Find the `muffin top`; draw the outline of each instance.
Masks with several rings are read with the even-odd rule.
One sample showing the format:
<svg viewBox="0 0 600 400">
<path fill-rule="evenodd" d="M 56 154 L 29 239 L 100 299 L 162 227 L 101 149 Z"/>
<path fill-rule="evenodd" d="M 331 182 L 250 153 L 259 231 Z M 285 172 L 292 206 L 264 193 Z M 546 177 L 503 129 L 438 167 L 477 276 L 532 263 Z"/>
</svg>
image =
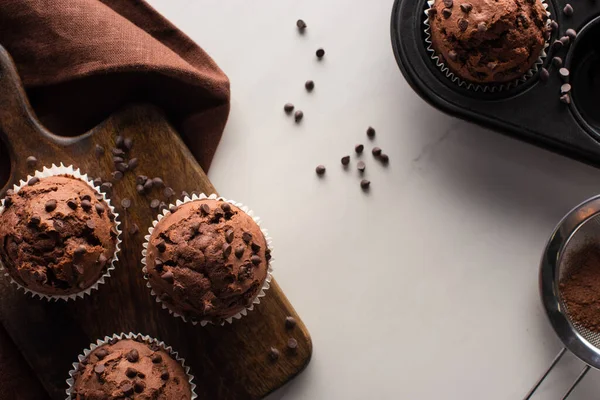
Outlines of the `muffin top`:
<svg viewBox="0 0 600 400">
<path fill-rule="evenodd" d="M 11 277 L 21 285 L 34 291 L 48 295 L 67 295 L 80 292 L 93 285 L 100 277 L 109 265 L 115 251 L 117 233 L 109 207 L 99 194 L 84 181 L 70 176 L 53 176 L 39 179 L 35 177 L 17 193 L 8 190 L 5 200 L 5 209 L 0 216 L 0 258 Z"/>
<path fill-rule="evenodd" d="M 191 319 L 219 321 L 232 316 L 249 306 L 260 290 L 267 276 L 270 253 L 264 236 L 256 222 L 247 214 L 235 206 L 222 201 L 205 199 L 188 202 L 182 205 L 173 213 L 168 215 L 157 224 L 150 238 L 147 251 L 146 264 L 150 283 L 155 293 L 175 312 Z"/>
<path fill-rule="evenodd" d="M 113 339 L 110 344 L 103 345 L 95 349 L 82 361 L 74 375 L 74 380 L 71 399 L 80 400 L 101 400 L 114 399 L 155 400 L 164 399 L 191 400 L 191 390 L 188 377 L 181 364 L 175 360 L 164 350 L 160 346 L 128 339 L 118 340 Z"/>
<path fill-rule="evenodd" d="M 429 14 L 432 44 L 437 55 L 442 57 L 445 64 L 459 77 L 474 83 L 501 83 L 510 81 L 521 77 L 530 69 L 539 57 L 545 45 L 545 37 L 548 33 L 546 10 L 540 0 L 436 0 Z"/>
</svg>

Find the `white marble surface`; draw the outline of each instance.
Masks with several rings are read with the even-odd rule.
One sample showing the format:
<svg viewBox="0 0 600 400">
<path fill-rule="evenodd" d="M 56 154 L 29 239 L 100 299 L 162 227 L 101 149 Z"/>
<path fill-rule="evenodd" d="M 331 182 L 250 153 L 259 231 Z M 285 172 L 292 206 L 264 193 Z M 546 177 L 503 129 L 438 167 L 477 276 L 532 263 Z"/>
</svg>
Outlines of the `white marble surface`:
<svg viewBox="0 0 600 400">
<path fill-rule="evenodd" d="M 552 228 L 570 208 L 600 190 L 600 171 L 445 115 L 423 102 L 410 88 L 397 67 L 390 44 L 389 27 L 392 0 L 340 0 L 150 0 L 155 7 L 201 45 L 213 56 L 232 81 L 232 107 L 230 119 L 209 176 L 222 195 L 247 203 L 261 216 L 276 242 L 276 278 L 311 331 L 315 353 L 307 370 L 269 399 L 520 399 L 561 347 L 538 300 L 537 278 L 539 257 Z M 356 170 L 343 171 L 338 160 L 360 142 L 367 144 L 367 177 L 373 182 L 370 194 L 362 194 Z M 535 399 L 558 399 L 581 369 L 582 364 L 570 356 Z M 374 161 L 364 131 L 371 124 L 378 130 L 375 143 L 391 156 L 387 170 Z M 592 371 L 572 396 L 572 400 L 592 398 L 600 390 L 599 374 Z M 281 108 L 289 100 L 305 111 L 305 120 L 297 127 Z M 300 16 L 309 25 L 306 36 L 298 35 L 294 24 Z M 326 178 L 321 180 L 313 173 L 316 164 L 328 166 Z M 302 84 L 309 78 L 316 82 L 315 92 L 307 95 Z M 320 46 L 328 52 L 323 62 L 316 62 L 314 52 Z"/>
</svg>

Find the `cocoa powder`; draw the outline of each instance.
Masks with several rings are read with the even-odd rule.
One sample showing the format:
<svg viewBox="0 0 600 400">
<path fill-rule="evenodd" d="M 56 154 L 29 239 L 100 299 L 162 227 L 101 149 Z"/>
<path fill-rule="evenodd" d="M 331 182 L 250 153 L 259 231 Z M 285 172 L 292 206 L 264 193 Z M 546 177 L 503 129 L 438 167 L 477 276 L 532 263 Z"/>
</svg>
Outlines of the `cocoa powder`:
<svg viewBox="0 0 600 400">
<path fill-rule="evenodd" d="M 600 243 L 592 242 L 588 242 L 568 255 L 567 266 L 569 273 L 559 284 L 560 292 L 562 298 L 567 308 L 569 314 L 573 322 L 595 332 L 600 332 Z"/>
</svg>

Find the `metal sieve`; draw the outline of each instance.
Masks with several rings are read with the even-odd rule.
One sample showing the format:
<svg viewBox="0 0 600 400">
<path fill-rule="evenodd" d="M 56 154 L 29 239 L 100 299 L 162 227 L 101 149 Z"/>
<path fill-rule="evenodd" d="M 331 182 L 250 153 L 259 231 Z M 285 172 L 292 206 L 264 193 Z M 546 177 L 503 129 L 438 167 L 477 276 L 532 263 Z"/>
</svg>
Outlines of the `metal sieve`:
<svg viewBox="0 0 600 400">
<path fill-rule="evenodd" d="M 565 346 L 559 353 L 548 368 L 536 383 L 524 399 L 530 399 L 534 393 L 568 349 L 586 365 L 582 371 L 562 398 L 566 399 L 592 367 L 600 370 L 600 334 L 589 330 L 573 321 L 561 296 L 559 284 L 562 280 L 569 276 L 576 264 L 570 262 L 570 258 L 589 241 L 600 241 L 600 195 L 585 201 L 569 212 L 559 223 L 550 237 L 543 254 L 540 267 L 540 293 L 542 302 L 550 322 L 556 333 Z"/>
</svg>

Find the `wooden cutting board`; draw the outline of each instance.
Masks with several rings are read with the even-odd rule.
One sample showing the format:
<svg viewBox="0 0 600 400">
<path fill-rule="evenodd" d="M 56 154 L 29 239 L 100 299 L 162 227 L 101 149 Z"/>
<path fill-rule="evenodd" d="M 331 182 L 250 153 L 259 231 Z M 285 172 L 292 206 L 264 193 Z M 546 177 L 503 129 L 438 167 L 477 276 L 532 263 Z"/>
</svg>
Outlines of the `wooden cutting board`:
<svg viewBox="0 0 600 400">
<path fill-rule="evenodd" d="M 112 116 L 100 125 L 82 136 L 70 138 L 55 136 L 42 127 L 32 112 L 13 63 L 6 51 L 0 47 L 0 138 L 3 142 L 1 154 L 9 154 L 11 169 L 8 182 L 0 192 L 0 196 L 17 181 L 44 165 L 55 163 L 71 164 L 92 176 L 107 180 L 114 169 L 111 152 L 117 135 L 134 140 L 131 155 L 139 160 L 139 166 L 115 184 L 110 197 L 122 221 L 122 249 L 116 269 L 109 280 L 90 296 L 76 301 L 52 303 L 31 298 L 0 277 L 0 320 L 52 398 L 65 399 L 66 380 L 71 366 L 83 349 L 98 338 L 122 332 L 138 332 L 155 337 L 168 343 L 185 358 L 195 377 L 199 399 L 259 399 L 286 383 L 305 368 L 312 354 L 312 344 L 308 331 L 275 281 L 259 305 L 245 317 L 226 326 L 194 326 L 170 315 L 153 300 L 142 276 L 140 259 L 144 234 L 157 213 L 149 206 L 153 198 L 165 200 L 161 189 L 145 196 L 136 193 L 135 175 L 159 177 L 179 195 L 182 191 L 212 194 L 216 191 L 187 148 L 159 110 L 147 105 L 134 106 Z M 272 345 L 282 352 L 277 362 L 270 361 L 268 351 Z M 298 340 L 298 349 L 293 352 L 285 349 L 289 337 Z M 292 315 L 298 323 L 294 329 L 286 329 L 285 318 Z M 27 156 L 34 156 L 39 160 L 36 168 L 27 167 Z M 132 199 L 133 205 L 126 212 L 121 205 L 122 198 Z M 102 145 L 107 152 L 101 157 L 95 156 L 95 145 Z M 129 232 L 134 223 L 141 231 L 135 235 Z M 277 238 L 274 238 L 275 259 L 277 255 Z M 284 267 L 274 262 L 275 269 Z"/>
</svg>

